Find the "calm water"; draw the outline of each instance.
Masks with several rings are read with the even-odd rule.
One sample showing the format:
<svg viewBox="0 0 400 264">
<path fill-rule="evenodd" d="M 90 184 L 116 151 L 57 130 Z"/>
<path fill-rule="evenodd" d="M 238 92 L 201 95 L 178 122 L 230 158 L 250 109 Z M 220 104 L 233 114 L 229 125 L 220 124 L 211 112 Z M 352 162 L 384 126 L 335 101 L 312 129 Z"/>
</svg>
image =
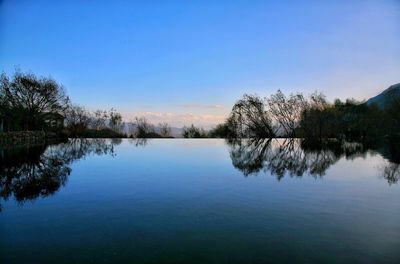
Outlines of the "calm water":
<svg viewBox="0 0 400 264">
<path fill-rule="evenodd" d="M 0 228 L 0 263 L 400 263 L 400 187 L 398 181 L 400 177 L 399 159 L 389 147 L 370 150 L 359 144 L 351 143 L 342 144 L 328 143 L 321 149 L 305 145 L 298 141 L 285 140 L 229 142 L 211 139 L 188 140 L 182 139 L 162 139 L 146 141 L 120 140 L 71 140 L 67 143 L 45 147 L 1 149 L 0 184 L 1 197 Z"/>
</svg>

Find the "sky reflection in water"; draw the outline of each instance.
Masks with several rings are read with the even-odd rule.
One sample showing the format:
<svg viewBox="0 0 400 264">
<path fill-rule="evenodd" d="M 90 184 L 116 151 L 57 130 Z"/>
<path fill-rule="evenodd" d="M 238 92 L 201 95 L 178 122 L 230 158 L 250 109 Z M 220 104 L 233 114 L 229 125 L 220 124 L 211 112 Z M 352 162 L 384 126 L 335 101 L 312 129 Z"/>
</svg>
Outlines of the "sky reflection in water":
<svg viewBox="0 0 400 264">
<path fill-rule="evenodd" d="M 216 139 L 180 140 L 81 140 L 75 139 L 58 145 L 2 150 L 0 173 L 1 208 L 0 217 L 0 259 L 2 263 L 85 263 L 89 262 L 104 263 L 126 262 L 149 263 L 205 263 L 336 262 L 350 263 L 357 262 L 395 263 L 399 260 L 400 232 L 400 191 L 398 183 L 400 173 L 398 156 L 390 145 L 371 149 L 356 143 L 339 144 L 332 141 L 316 147 L 297 140 L 249 140 L 230 142 Z"/>
</svg>

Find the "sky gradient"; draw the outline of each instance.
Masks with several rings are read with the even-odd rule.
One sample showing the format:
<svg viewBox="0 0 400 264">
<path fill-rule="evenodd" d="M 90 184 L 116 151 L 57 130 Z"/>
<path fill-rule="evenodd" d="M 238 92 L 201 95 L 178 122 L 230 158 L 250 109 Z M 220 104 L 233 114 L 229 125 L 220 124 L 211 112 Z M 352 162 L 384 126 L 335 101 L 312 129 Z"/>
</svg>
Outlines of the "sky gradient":
<svg viewBox="0 0 400 264">
<path fill-rule="evenodd" d="M 285 92 L 301 92 L 309 94 L 316 90 L 325 93 L 329 100 L 340 98 L 368 99 L 394 83 L 400 82 L 400 0 L 376 1 L 295 1 L 238 1 L 175 1 L 64 1 L 0 1 L 0 70 L 11 74 L 16 66 L 24 71 L 29 70 L 39 75 L 52 76 L 64 85 L 73 102 L 83 105 L 91 109 L 114 107 L 122 113 L 127 121 L 136 115 L 145 115 L 153 122 L 166 121 L 177 127 L 193 123 L 208 127 L 224 120 L 234 102 L 245 93 L 255 93 L 262 96 L 268 96 L 279 88 Z"/>
</svg>

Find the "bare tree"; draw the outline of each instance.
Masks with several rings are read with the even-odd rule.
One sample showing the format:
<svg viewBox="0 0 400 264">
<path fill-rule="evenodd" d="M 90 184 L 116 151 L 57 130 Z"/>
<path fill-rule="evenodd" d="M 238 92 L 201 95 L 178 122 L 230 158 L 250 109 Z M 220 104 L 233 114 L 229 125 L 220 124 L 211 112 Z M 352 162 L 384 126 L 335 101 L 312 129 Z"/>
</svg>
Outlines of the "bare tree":
<svg viewBox="0 0 400 264">
<path fill-rule="evenodd" d="M 106 122 L 108 118 L 108 114 L 106 111 L 100 110 L 96 110 L 93 114 L 93 115 L 91 119 L 91 128 L 98 130 L 102 129 L 106 127 Z"/>
<path fill-rule="evenodd" d="M 121 131 L 122 129 L 122 118 L 121 114 L 117 112 L 114 108 L 111 108 L 110 112 L 109 110 L 109 116 L 108 114 L 110 121 L 109 119 L 110 128 L 114 130 L 115 131 Z"/>
<path fill-rule="evenodd" d="M 31 73 L 24 73 L 17 69 L 14 74 L 11 80 L 10 80 L 5 73 L 1 74 L 0 79 L 0 94 L 7 103 L 10 108 L 24 116 L 24 125 L 26 129 L 39 129 L 43 124 L 43 114 L 52 113 L 64 114 L 68 106 L 69 100 L 62 85 L 58 83 L 50 77 L 38 77 Z"/>
<path fill-rule="evenodd" d="M 236 135 L 239 137 L 252 137 L 267 138 L 275 136 L 275 132 L 270 115 L 266 110 L 262 99 L 255 95 L 249 95 L 245 94 L 233 107 L 231 114 L 229 118 L 229 122 L 234 130 Z"/>
<path fill-rule="evenodd" d="M 294 137 L 296 133 L 296 128 L 298 127 L 299 123 L 302 113 L 306 107 L 307 103 L 302 94 L 291 94 L 287 97 L 283 94 L 281 90 L 278 90 L 277 93 L 272 95 L 268 98 L 266 100 L 269 107 L 268 110 L 274 119 L 277 124 L 279 124 L 279 130 L 286 136 Z"/>
<path fill-rule="evenodd" d="M 168 123 L 164 122 L 158 124 L 159 128 L 160 132 L 159 130 L 161 136 L 164 137 L 171 137 L 171 128 Z"/>
<path fill-rule="evenodd" d="M 146 138 L 148 137 L 150 133 L 154 133 L 154 129 L 153 127 L 148 121 L 145 117 L 135 117 L 134 123 L 135 127 L 135 129 L 134 136 L 137 138 Z"/>
<path fill-rule="evenodd" d="M 71 105 L 66 112 L 65 121 L 66 125 L 68 128 L 72 136 L 76 136 L 87 128 L 90 122 L 90 114 L 84 107 L 76 105 Z"/>
<path fill-rule="evenodd" d="M 309 108 L 320 110 L 324 110 L 325 108 L 329 106 L 329 104 L 327 100 L 325 95 L 319 92 L 314 92 L 314 93 L 310 95 L 308 107 Z"/>
</svg>

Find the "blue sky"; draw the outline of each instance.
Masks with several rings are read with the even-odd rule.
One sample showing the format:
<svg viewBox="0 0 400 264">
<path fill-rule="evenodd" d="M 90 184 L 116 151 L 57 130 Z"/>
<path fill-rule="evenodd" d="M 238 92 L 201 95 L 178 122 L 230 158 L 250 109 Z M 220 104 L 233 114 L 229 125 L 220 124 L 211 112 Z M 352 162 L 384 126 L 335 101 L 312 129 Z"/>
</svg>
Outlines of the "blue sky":
<svg viewBox="0 0 400 264">
<path fill-rule="evenodd" d="M 267 96 L 278 89 L 288 92 L 301 92 L 308 94 L 316 90 L 325 93 L 329 99 L 353 97 L 360 100 L 369 98 L 392 84 L 400 82 L 400 1 L 351 1 L 137 1 L 14 1 L 0 0 L 0 70 L 11 73 L 16 66 L 43 76 L 50 75 L 63 83 L 72 100 L 91 109 L 116 107 L 128 121 L 135 115 L 144 115 L 154 122 L 165 120 L 177 126 L 193 123 L 208 127 L 223 120 L 236 100 L 246 93 L 256 93 L 263 96 Z"/>
</svg>

